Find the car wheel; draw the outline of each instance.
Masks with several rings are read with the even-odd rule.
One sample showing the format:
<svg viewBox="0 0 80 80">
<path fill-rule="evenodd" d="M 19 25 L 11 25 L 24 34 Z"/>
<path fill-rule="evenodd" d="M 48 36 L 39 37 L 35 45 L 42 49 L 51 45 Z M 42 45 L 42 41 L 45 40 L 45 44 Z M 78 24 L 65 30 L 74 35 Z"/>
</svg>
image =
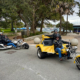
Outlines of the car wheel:
<svg viewBox="0 0 80 80">
<path fill-rule="evenodd" d="M 42 49 L 38 48 L 37 53 L 38 58 L 42 59 L 46 57 L 48 55 L 44 52 L 41 52 L 41 50 Z"/>
</svg>

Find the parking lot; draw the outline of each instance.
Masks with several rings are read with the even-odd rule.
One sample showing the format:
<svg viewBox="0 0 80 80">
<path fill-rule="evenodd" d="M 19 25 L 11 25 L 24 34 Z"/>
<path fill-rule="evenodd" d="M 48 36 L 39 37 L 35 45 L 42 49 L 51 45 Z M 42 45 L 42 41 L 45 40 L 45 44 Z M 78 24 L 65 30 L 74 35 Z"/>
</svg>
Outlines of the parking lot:
<svg viewBox="0 0 80 80">
<path fill-rule="evenodd" d="M 50 56 L 44 59 L 39 59 L 37 56 L 37 50 L 34 46 L 30 46 L 30 49 L 26 50 L 27 49 L 15 50 L 14 49 L 4 50 L 0 51 L 0 80 L 80 80 L 80 72 L 77 68 L 75 64 L 72 62 L 74 62 L 73 58 L 72 60 L 59 61 L 59 60 L 58 56 Z"/>
</svg>

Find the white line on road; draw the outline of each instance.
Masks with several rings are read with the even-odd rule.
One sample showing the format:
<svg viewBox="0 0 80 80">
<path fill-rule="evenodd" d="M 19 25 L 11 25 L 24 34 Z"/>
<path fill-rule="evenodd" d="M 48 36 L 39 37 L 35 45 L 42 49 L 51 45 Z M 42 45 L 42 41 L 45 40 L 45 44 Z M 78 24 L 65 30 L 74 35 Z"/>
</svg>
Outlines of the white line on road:
<svg viewBox="0 0 80 80">
<path fill-rule="evenodd" d="M 25 65 L 22 65 L 18 64 L 19 66 L 23 66 L 22 67 L 31 71 L 37 75 L 44 80 L 48 80 L 47 79 L 43 77 L 40 73 L 36 71 L 31 68 L 29 68 Z"/>
</svg>

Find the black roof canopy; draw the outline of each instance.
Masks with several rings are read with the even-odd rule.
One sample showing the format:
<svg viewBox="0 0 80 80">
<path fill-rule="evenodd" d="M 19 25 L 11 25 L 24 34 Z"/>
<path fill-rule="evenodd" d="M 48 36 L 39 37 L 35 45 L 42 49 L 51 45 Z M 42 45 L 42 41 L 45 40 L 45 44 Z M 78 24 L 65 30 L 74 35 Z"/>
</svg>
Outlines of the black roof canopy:
<svg viewBox="0 0 80 80">
<path fill-rule="evenodd" d="M 80 25 L 73 25 L 73 28 L 80 28 Z"/>
</svg>

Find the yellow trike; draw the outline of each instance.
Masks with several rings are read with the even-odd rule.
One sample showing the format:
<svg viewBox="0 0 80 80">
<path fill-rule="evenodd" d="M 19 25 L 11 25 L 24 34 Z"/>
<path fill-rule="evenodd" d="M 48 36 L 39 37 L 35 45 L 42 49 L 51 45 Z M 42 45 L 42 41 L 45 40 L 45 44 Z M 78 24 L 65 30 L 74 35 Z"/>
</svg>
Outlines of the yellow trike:
<svg viewBox="0 0 80 80">
<path fill-rule="evenodd" d="M 58 51 L 57 53 L 54 49 L 53 38 L 49 36 L 51 35 L 42 35 L 42 38 L 41 43 L 36 45 L 37 49 L 37 54 L 38 58 L 42 59 L 46 57 L 46 56 L 50 54 L 54 54 L 58 55 Z M 78 55 L 76 56 L 77 53 L 76 53 L 78 42 L 78 40 L 74 39 L 70 41 L 70 44 L 62 44 L 63 46 L 63 50 L 62 48 L 61 52 L 63 56 L 63 57 L 67 55 L 67 51 L 68 52 L 71 54 L 75 55 L 74 60 L 74 64 L 75 62 L 77 67 L 80 71 L 80 55 Z"/>
</svg>

